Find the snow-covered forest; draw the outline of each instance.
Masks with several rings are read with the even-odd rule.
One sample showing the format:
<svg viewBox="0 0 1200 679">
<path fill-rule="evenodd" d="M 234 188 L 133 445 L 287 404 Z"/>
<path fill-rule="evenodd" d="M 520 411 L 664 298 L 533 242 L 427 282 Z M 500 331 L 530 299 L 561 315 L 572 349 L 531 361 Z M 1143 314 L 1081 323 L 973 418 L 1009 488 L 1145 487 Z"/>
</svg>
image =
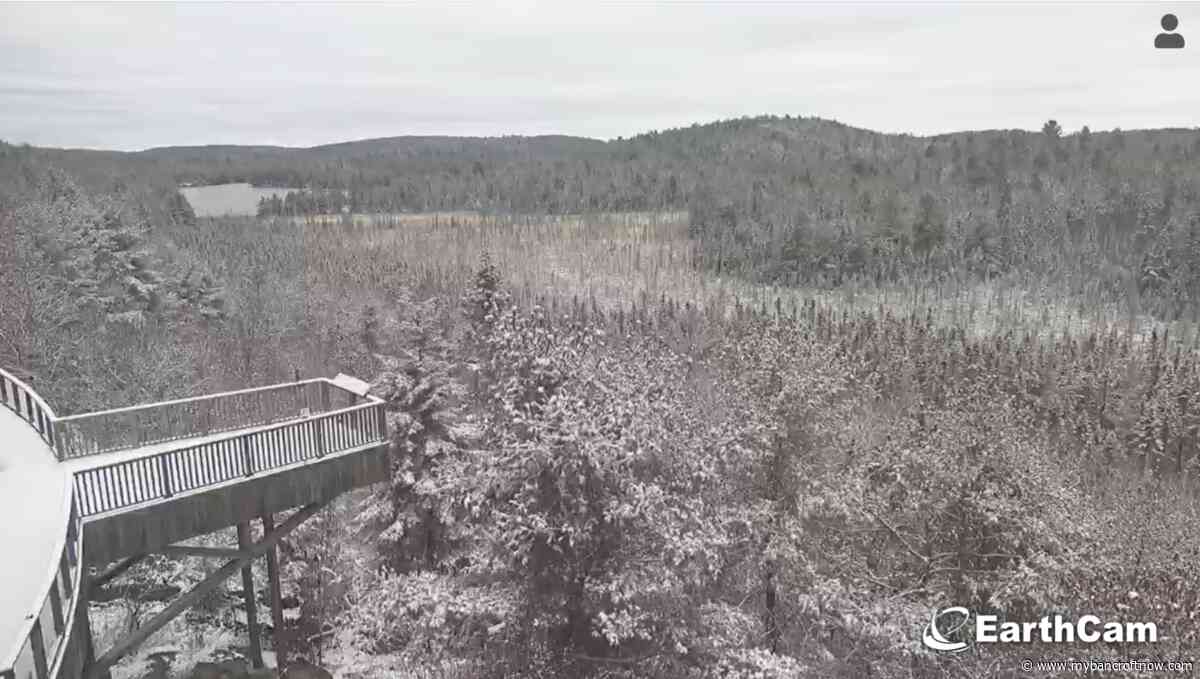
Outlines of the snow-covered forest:
<svg viewBox="0 0 1200 679">
<path fill-rule="evenodd" d="M 1022 676 L 1021 658 L 1065 653 L 1062 647 L 1003 645 L 946 656 L 920 644 L 931 611 L 952 604 L 1023 621 L 1054 613 L 1157 622 L 1165 637 L 1151 647 L 1103 645 L 1069 651 L 1091 657 L 1198 658 L 1200 533 L 1193 488 L 1200 466 L 1200 131 L 1102 131 L 992 131 L 924 137 L 879 134 L 822 120 L 787 116 L 738 119 L 607 142 L 569 138 L 396 138 L 305 149 L 218 147 L 115 153 L 0 146 L 0 365 L 20 371 L 63 414 L 319 376 L 358 375 L 388 404 L 392 481 L 344 496 L 281 544 L 286 625 L 267 631 L 268 647 L 348 679 L 513 677 L 714 678 Z M 116 678 L 201 676 L 246 651 L 236 592 L 225 589 L 171 624 L 113 670 Z M 92 623 L 102 640 L 132 629 L 206 574 L 202 560 L 153 556 L 92 596 Z M 308 189 L 262 203 L 257 218 L 197 218 L 176 186 L 237 181 Z M 230 545 L 232 532 L 204 537 L 203 544 Z"/>
</svg>

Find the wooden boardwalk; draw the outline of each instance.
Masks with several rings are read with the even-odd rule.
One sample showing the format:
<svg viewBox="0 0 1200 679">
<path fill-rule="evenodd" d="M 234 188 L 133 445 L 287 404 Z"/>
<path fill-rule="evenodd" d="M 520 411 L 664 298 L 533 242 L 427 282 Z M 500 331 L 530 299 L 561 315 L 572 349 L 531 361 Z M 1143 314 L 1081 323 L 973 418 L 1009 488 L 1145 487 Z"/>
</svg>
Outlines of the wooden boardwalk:
<svg viewBox="0 0 1200 679">
<path fill-rule="evenodd" d="M 386 425 L 382 401 L 366 394 L 366 385 L 352 378 L 318 379 L 58 418 L 30 387 L 0 369 L 0 481 L 0 509 L 9 557 L 0 561 L 0 679 L 77 679 L 94 663 L 80 589 L 86 589 L 83 565 L 168 548 L 170 542 L 299 506 L 311 507 L 339 492 L 380 479 L 386 472 Z M 123 647 L 101 657 L 97 677 L 128 648 Z M 244 545 L 239 558 L 249 558 L 253 550 Z"/>
<path fill-rule="evenodd" d="M 51 449 L 29 425 L 8 408 L 0 409 L 0 512 L 6 557 L 0 559 L 0 654 L 8 654 L 14 641 L 25 631 L 26 615 L 40 610 L 59 556 L 68 519 L 71 487 L 70 474 L 60 467 Z"/>
<path fill-rule="evenodd" d="M 173 497 L 307 462 L 327 455 L 378 444 L 377 421 L 378 407 L 370 403 L 339 411 L 336 415 L 298 417 L 271 424 L 99 454 L 65 461 L 62 465 L 73 473 L 80 514 L 86 517 L 168 500 Z"/>
</svg>

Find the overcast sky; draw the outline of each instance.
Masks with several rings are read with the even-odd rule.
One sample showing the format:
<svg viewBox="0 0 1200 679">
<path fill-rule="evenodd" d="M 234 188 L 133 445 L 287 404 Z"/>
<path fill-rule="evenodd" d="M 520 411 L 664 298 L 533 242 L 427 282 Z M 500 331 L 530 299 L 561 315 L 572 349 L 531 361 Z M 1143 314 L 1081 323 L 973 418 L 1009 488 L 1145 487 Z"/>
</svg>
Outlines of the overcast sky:
<svg viewBox="0 0 1200 679">
<path fill-rule="evenodd" d="M 981 128 L 1036 128 L 1053 116 L 1068 130 L 1200 125 L 1200 4 L 809 4 L 786 2 L 557 2 L 544 3 L 248 4 L 0 4 L 0 139 L 49 146 L 136 149 L 167 145 L 222 143 L 306 146 L 361 138 L 417 134 L 482 135 L 558 133 L 606 138 L 718 119 L 766 113 L 820 116 L 875 130 L 921 134 Z M 1181 51 L 1151 48 L 1165 11 L 1174 11 L 1189 45 Z"/>
</svg>

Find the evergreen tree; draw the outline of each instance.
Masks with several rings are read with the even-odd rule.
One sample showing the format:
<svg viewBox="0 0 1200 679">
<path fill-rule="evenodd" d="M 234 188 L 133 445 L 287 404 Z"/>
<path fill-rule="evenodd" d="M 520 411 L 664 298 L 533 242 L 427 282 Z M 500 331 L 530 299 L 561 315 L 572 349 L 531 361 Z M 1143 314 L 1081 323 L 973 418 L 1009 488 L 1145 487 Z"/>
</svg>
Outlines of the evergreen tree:
<svg viewBox="0 0 1200 679">
<path fill-rule="evenodd" d="M 1048 142 L 1055 143 L 1062 137 L 1062 128 L 1056 120 L 1050 119 L 1042 126 L 1042 133 Z"/>
</svg>

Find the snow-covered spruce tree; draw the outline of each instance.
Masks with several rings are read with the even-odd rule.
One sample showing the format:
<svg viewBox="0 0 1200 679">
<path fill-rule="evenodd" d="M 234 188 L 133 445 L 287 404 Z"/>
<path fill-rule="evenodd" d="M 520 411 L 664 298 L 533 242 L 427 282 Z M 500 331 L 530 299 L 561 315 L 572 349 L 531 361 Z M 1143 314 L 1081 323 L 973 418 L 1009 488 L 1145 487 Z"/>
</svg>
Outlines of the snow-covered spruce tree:
<svg viewBox="0 0 1200 679">
<path fill-rule="evenodd" d="M 191 205 L 184 196 L 180 192 L 174 191 L 167 196 L 166 205 L 167 216 L 175 223 L 179 225 L 191 226 L 195 226 L 196 222 L 196 216 L 194 210 Z"/>
<path fill-rule="evenodd" d="M 476 542 L 470 569 L 482 577 L 514 586 L 519 603 L 509 621 L 506 659 L 527 676 L 588 675 L 620 669 L 641 676 L 688 676 L 712 658 L 703 614 L 730 548 L 727 486 L 721 482 L 720 470 L 740 452 L 739 418 L 722 404 L 722 393 L 686 359 L 652 337 L 611 347 L 598 327 L 586 324 L 556 329 L 536 307 L 529 315 L 509 312 L 491 335 L 489 371 L 494 377 L 486 423 L 485 449 L 455 458 L 437 477 L 443 496 L 455 499 L 473 527 Z"/>
<path fill-rule="evenodd" d="M 42 380 L 48 396 L 65 412 L 81 407 L 93 407 L 117 402 L 159 399 L 190 381 L 189 356 L 179 341 L 194 314 L 219 317 L 219 296 L 187 294 L 179 275 L 158 257 L 145 238 L 151 227 L 148 212 L 128 195 L 89 195 L 67 174 L 52 169 L 34 172 L 34 191 L 17 202 L 6 222 L 15 239 L 16 253 L 23 270 L 21 289 L 13 293 L 27 296 L 30 312 L 25 319 L 24 355 L 17 358 Z"/>
<path fill-rule="evenodd" d="M 502 277 L 498 267 L 492 262 L 489 253 L 485 251 L 480 256 L 480 264 L 469 287 L 462 299 L 464 312 L 476 338 L 481 339 L 486 337 L 494 323 L 511 302 L 511 297 L 504 287 Z"/>
<path fill-rule="evenodd" d="M 372 530 L 383 568 L 358 570 L 344 621 L 359 647 L 369 653 L 395 653 L 425 666 L 450 660 L 469 663 L 490 656 L 496 644 L 502 642 L 514 600 L 509 587 L 460 574 L 469 559 L 469 546 L 475 531 L 438 480 L 447 474 L 445 464 L 470 453 L 466 450 L 478 442 L 478 428 L 465 385 L 482 372 L 492 327 L 506 301 L 498 270 L 485 259 L 479 274 L 462 298 L 460 309 L 442 305 L 437 297 L 416 302 L 407 290 L 400 290 L 394 322 L 371 324 L 369 344 L 379 351 L 373 357 L 385 368 L 374 381 L 373 392 L 388 402 L 388 419 L 392 434 L 392 478 L 386 488 L 369 501 L 359 520 Z"/>
<path fill-rule="evenodd" d="M 441 461 L 476 441 L 479 431 L 469 398 L 481 384 L 478 378 L 486 371 L 491 334 L 502 311 L 511 303 L 498 270 L 485 252 L 478 271 L 455 310 L 436 297 L 417 300 L 407 288 L 397 292 L 394 323 L 382 324 L 373 308 L 364 313 L 360 334 L 363 347 L 383 369 L 373 382 L 373 393 L 388 402 L 388 425 L 392 435 L 392 475 L 386 491 L 369 504 L 361 519 L 375 531 L 388 567 L 399 572 L 447 567 L 459 537 L 445 497 L 438 496 L 431 482 Z"/>
<path fill-rule="evenodd" d="M 376 533 L 386 565 L 395 571 L 406 572 L 416 569 L 439 569 L 450 554 L 451 542 L 445 531 L 444 500 L 432 492 L 428 481 L 444 456 L 452 455 L 461 443 L 470 440 L 469 430 L 456 426 L 460 423 L 464 390 L 459 379 L 458 340 L 452 313 L 434 298 L 418 301 L 404 290 L 396 301 L 396 320 L 389 330 L 394 336 L 385 339 L 374 336 L 382 331 L 377 322 L 364 326 L 364 344 L 381 352 L 373 355 L 383 369 L 373 382 L 372 392 L 386 401 L 391 444 L 392 477 L 386 489 L 370 504 L 361 519 Z"/>
<path fill-rule="evenodd" d="M 468 326 L 462 344 L 466 359 L 466 379 L 472 395 L 477 403 L 486 400 L 485 394 L 489 388 L 490 375 L 487 366 L 490 362 L 490 341 L 502 314 L 512 305 L 512 298 L 504 286 L 501 273 L 492 261 L 486 250 L 481 256 L 479 266 L 470 285 L 460 301 L 462 312 Z"/>
<path fill-rule="evenodd" d="M 981 610 L 997 609 L 1017 618 L 1068 601 L 1063 583 L 1079 562 L 1079 550 L 1094 521 L 1069 482 L 1072 466 L 1056 459 L 1049 438 L 1020 424 L 1030 417 L 995 384 L 983 379 L 943 383 L 922 347 L 910 338 L 906 346 L 862 351 L 858 341 L 837 345 L 811 339 L 802 329 L 762 322 L 746 324 L 721 349 L 718 361 L 746 403 L 752 438 L 741 461 L 748 474 L 735 471 L 724 479 L 737 487 L 729 514 L 744 516 L 747 541 L 757 548 L 742 552 L 724 583 L 724 601 L 711 612 L 730 629 L 744 629 L 744 640 L 723 657 L 743 668 L 796 663 L 812 676 L 861 677 L 943 676 L 942 660 L 924 653 L 912 632 L 926 621 L 930 608 L 957 602 Z"/>
<path fill-rule="evenodd" d="M 291 538 L 281 542 L 281 577 L 286 600 L 299 603 L 299 619 L 287 621 L 286 629 L 276 632 L 275 642 L 285 646 L 289 657 L 301 656 L 318 665 L 322 664 L 323 654 L 335 640 L 341 618 L 344 613 L 357 550 L 349 549 L 343 538 L 350 523 L 342 502 L 335 500 L 301 525 Z"/>
</svg>

